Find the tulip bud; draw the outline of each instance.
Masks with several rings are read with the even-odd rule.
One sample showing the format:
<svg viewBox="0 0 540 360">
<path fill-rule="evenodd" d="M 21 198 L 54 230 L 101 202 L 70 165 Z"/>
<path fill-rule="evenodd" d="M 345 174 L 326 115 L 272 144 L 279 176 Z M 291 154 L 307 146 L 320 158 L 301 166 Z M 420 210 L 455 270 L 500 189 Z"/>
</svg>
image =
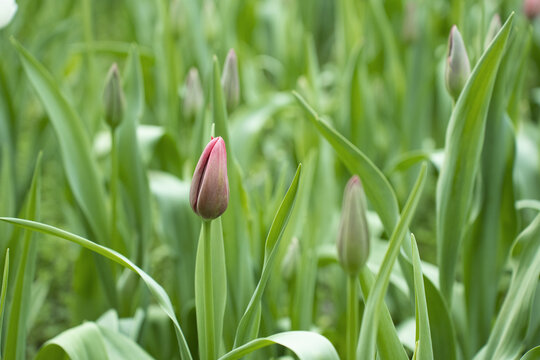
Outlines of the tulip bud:
<svg viewBox="0 0 540 360">
<path fill-rule="evenodd" d="M 198 72 L 196 68 L 191 68 L 187 76 L 184 89 L 183 109 L 184 117 L 190 119 L 196 116 L 197 113 L 199 112 L 203 105 L 203 101 L 204 97 L 201 83 Z"/>
<path fill-rule="evenodd" d="M 452 96 L 456 102 L 469 77 L 471 70 L 467 52 L 463 40 L 459 31 L 455 25 L 451 28 L 448 45 L 448 52 L 445 76 L 446 86 L 451 96 Z"/>
<path fill-rule="evenodd" d="M 238 70 L 238 64 L 236 54 L 233 48 L 228 53 L 225 62 L 221 81 L 226 100 L 227 109 L 230 113 L 239 103 L 240 97 L 240 90 Z"/>
<path fill-rule="evenodd" d="M 291 280 L 300 257 L 300 244 L 299 240 L 296 236 L 292 237 L 291 241 L 288 247 L 287 246 L 287 251 L 283 259 L 281 269 L 281 273 L 284 279 L 287 281 Z"/>
<path fill-rule="evenodd" d="M 523 9 L 525 14 L 529 20 L 532 20 L 537 17 L 540 12 L 540 0 L 525 0 L 523 4 Z"/>
<path fill-rule="evenodd" d="M 122 89 L 120 76 L 116 62 L 111 67 L 108 73 L 103 98 L 105 110 L 105 119 L 109 126 L 114 129 L 121 123 L 124 113 L 125 103 L 124 94 Z"/>
<path fill-rule="evenodd" d="M 9 24 L 16 12 L 18 7 L 15 1 L 13 0 L 0 0 L 0 29 L 5 27 Z"/>
<path fill-rule="evenodd" d="M 227 173 L 227 157 L 225 143 L 221 137 L 217 137 L 212 139 L 205 148 L 197 164 L 193 177 L 190 190 L 190 204 L 194 212 L 206 220 L 214 219 L 222 215 L 228 206 L 229 198 L 229 189 Z"/>
<path fill-rule="evenodd" d="M 345 189 L 341 218 L 337 242 L 338 257 L 341 264 L 345 271 L 350 275 L 356 275 L 366 263 L 369 255 L 369 232 L 366 214 L 366 204 L 365 195 L 359 177 L 355 175 L 349 181 Z"/>
<path fill-rule="evenodd" d="M 487 49 L 499 31 L 502 27 L 501 20 L 499 14 L 495 14 L 492 19 L 489 26 L 484 43 L 484 49 Z"/>
</svg>

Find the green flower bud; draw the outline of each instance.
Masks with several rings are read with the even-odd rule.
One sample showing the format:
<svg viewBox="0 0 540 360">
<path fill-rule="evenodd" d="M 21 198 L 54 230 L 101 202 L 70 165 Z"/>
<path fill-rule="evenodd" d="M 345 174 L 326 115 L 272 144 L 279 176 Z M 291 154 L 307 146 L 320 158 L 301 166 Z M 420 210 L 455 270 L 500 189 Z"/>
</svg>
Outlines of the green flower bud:
<svg viewBox="0 0 540 360">
<path fill-rule="evenodd" d="M 455 24 L 451 30 L 448 45 L 448 52 L 445 76 L 446 86 L 448 91 L 456 102 L 470 75 L 471 71 L 468 55 L 461 35 Z"/>
<path fill-rule="evenodd" d="M 118 68 L 115 62 L 111 67 L 108 73 L 103 97 L 105 112 L 105 119 L 109 126 L 114 129 L 120 124 L 123 118 L 125 106 L 125 100 Z"/>
<path fill-rule="evenodd" d="M 196 68 L 191 68 L 187 76 L 184 89 L 183 108 L 183 113 L 185 118 L 190 119 L 194 118 L 203 106 L 204 97 L 201 83 L 198 71 Z"/>
<path fill-rule="evenodd" d="M 368 224 L 366 216 L 366 203 L 364 191 L 360 181 L 359 177 L 355 175 L 349 181 L 345 189 L 337 245 L 338 257 L 342 267 L 350 275 L 356 275 L 366 263 L 369 255 L 369 233 Z"/>
<path fill-rule="evenodd" d="M 239 104 L 240 98 L 240 88 L 238 70 L 238 63 L 236 54 L 234 49 L 230 49 L 225 61 L 223 72 L 221 80 L 222 85 L 226 100 L 227 109 L 230 113 Z"/>
</svg>

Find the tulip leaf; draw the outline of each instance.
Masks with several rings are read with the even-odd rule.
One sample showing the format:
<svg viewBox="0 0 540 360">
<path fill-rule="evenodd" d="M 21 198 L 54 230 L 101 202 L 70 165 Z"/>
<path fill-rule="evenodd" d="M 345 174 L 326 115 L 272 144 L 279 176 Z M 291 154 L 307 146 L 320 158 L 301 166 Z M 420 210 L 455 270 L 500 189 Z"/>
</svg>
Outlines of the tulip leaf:
<svg viewBox="0 0 540 360">
<path fill-rule="evenodd" d="M 72 360 L 85 360 L 89 359 L 112 360 L 152 360 L 152 357 L 147 354 L 142 348 L 129 338 L 117 332 L 92 322 L 86 322 L 83 324 L 67 330 L 45 343 L 36 356 L 36 360 L 62 360 L 68 358 Z"/>
<path fill-rule="evenodd" d="M 372 359 L 375 357 L 375 349 L 376 337 L 381 307 L 384 301 L 384 298 L 390 279 L 392 268 L 397 258 L 403 237 L 406 235 L 408 227 L 413 216 L 424 186 L 427 169 L 427 163 L 423 164 L 416 182 L 403 209 L 402 214 L 398 223 L 390 238 L 389 246 L 386 254 L 374 284 L 368 296 L 362 321 L 358 346 L 357 351 L 357 357 Z"/>
<path fill-rule="evenodd" d="M 24 219 L 4 217 L 0 217 L 0 221 L 4 221 L 21 227 L 27 229 L 58 237 L 77 244 L 85 248 L 105 257 L 138 274 L 145 283 L 157 302 L 173 323 L 176 333 L 181 356 L 182 360 L 193 360 L 181 328 L 176 317 L 172 304 L 166 292 L 154 279 L 123 255 L 113 250 L 79 236 L 49 225 Z"/>
<path fill-rule="evenodd" d="M 411 240 L 414 272 L 415 294 L 416 331 L 415 341 L 417 345 L 414 354 L 413 359 L 422 360 L 431 360 L 434 358 L 433 353 L 427 305 L 421 266 L 421 262 L 415 237 L 411 233 Z"/>
<path fill-rule="evenodd" d="M 513 245 L 511 252 L 511 263 L 513 270 L 511 283 L 499 313 L 492 328 L 487 344 L 475 358 L 475 360 L 500 359 L 513 359 L 521 353 L 530 318 L 531 307 L 533 303 L 535 292 L 540 274 L 540 215 L 537 215 L 533 222 L 519 234 Z"/>
<path fill-rule="evenodd" d="M 491 96 L 499 65 L 503 55 L 513 19 L 512 14 L 477 64 L 458 99 L 450 119 L 446 134 L 445 157 L 437 185 L 437 249 L 441 290 L 447 301 L 451 302 L 453 285 L 457 263 L 457 259 L 469 217 L 469 211 L 477 172 L 479 167 L 484 137 L 485 124 Z"/>
<path fill-rule="evenodd" d="M 244 314 L 241 319 L 237 329 L 234 348 L 249 341 L 258 335 L 261 313 L 261 299 L 272 270 L 278 250 L 281 239 L 293 209 L 297 193 L 301 169 L 301 165 L 299 165 L 291 184 L 275 216 L 267 236 L 265 248 L 265 260 L 259 282 Z"/>
<path fill-rule="evenodd" d="M 536 360 L 540 359 L 540 346 L 536 346 L 536 347 L 530 350 L 522 356 L 520 360 Z"/>
<path fill-rule="evenodd" d="M 0 295 L 0 354 L 2 354 L 2 335 L 3 325 L 2 327 L 4 316 L 4 311 L 6 300 L 7 288 L 9 277 L 9 247 L 6 251 L 2 280 L 2 285 Z"/>
<path fill-rule="evenodd" d="M 15 280 L 14 291 L 12 296 L 7 325 L 6 344 L 4 354 L 5 359 L 21 359 L 25 358 L 27 329 L 27 320 L 30 309 L 31 287 L 34 279 L 36 255 L 36 245 L 33 232 L 27 230 L 23 232 L 23 243 L 22 254 L 19 261 Z M 40 197 L 41 187 L 41 153 L 37 161 L 31 186 L 28 195 L 25 212 L 28 218 L 39 220 Z"/>
<path fill-rule="evenodd" d="M 263 338 L 256 339 L 235 349 L 218 359 L 221 360 L 232 360 L 239 359 L 259 349 L 275 344 L 283 346 L 294 352 L 300 360 L 339 360 L 339 356 L 330 342 L 323 336 L 316 333 L 304 331 L 291 331 L 276 334 Z"/>
</svg>

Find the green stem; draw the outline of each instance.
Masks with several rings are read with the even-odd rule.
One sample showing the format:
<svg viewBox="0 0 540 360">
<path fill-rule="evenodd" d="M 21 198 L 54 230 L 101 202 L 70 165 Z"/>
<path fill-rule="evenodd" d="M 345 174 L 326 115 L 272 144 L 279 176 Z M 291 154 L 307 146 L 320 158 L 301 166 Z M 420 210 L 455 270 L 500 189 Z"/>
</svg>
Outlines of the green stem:
<svg viewBox="0 0 540 360">
<path fill-rule="evenodd" d="M 357 275 L 349 275 L 347 282 L 347 319 L 346 342 L 346 360 L 356 360 L 356 350 L 358 338 L 358 320 L 359 312 L 358 303 L 357 280 Z"/>
<path fill-rule="evenodd" d="M 217 353 L 214 329 L 214 315 L 212 269 L 212 255 L 211 232 L 211 221 L 203 221 L 204 261 L 203 267 L 204 269 L 204 293 L 205 325 L 204 331 L 205 331 L 207 341 L 206 343 L 207 349 L 206 348 L 207 360 L 212 360 L 217 359 L 218 355 Z"/>
<path fill-rule="evenodd" d="M 118 161 L 117 150 L 116 133 L 114 128 L 111 128 L 111 166 L 110 189 L 111 213 L 111 246 L 116 250 L 120 250 L 118 242 L 117 225 L 117 194 L 118 172 Z"/>
</svg>

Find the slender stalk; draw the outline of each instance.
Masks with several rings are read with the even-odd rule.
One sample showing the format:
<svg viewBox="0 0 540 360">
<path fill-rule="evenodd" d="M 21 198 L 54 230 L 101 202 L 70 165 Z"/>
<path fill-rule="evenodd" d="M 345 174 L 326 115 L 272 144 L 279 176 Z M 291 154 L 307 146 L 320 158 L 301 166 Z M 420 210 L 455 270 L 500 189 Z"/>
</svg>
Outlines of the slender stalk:
<svg viewBox="0 0 540 360">
<path fill-rule="evenodd" d="M 357 284 L 357 275 L 349 275 L 347 281 L 347 311 L 346 348 L 346 360 L 356 360 L 356 350 L 358 338 L 358 318 L 359 314 Z"/>
<path fill-rule="evenodd" d="M 206 350 L 207 360 L 217 359 L 218 356 L 216 346 L 216 341 L 214 331 L 214 315 L 212 269 L 212 257 L 211 234 L 211 221 L 203 221 L 204 261 L 203 267 L 204 269 L 204 301 L 204 311 L 205 324 L 204 331 L 206 335 Z"/>
<path fill-rule="evenodd" d="M 118 238 L 117 229 L 117 194 L 118 172 L 118 161 L 117 148 L 116 133 L 115 128 L 111 128 L 111 166 L 110 189 L 111 213 L 111 245 L 115 250 L 119 250 Z"/>
</svg>

